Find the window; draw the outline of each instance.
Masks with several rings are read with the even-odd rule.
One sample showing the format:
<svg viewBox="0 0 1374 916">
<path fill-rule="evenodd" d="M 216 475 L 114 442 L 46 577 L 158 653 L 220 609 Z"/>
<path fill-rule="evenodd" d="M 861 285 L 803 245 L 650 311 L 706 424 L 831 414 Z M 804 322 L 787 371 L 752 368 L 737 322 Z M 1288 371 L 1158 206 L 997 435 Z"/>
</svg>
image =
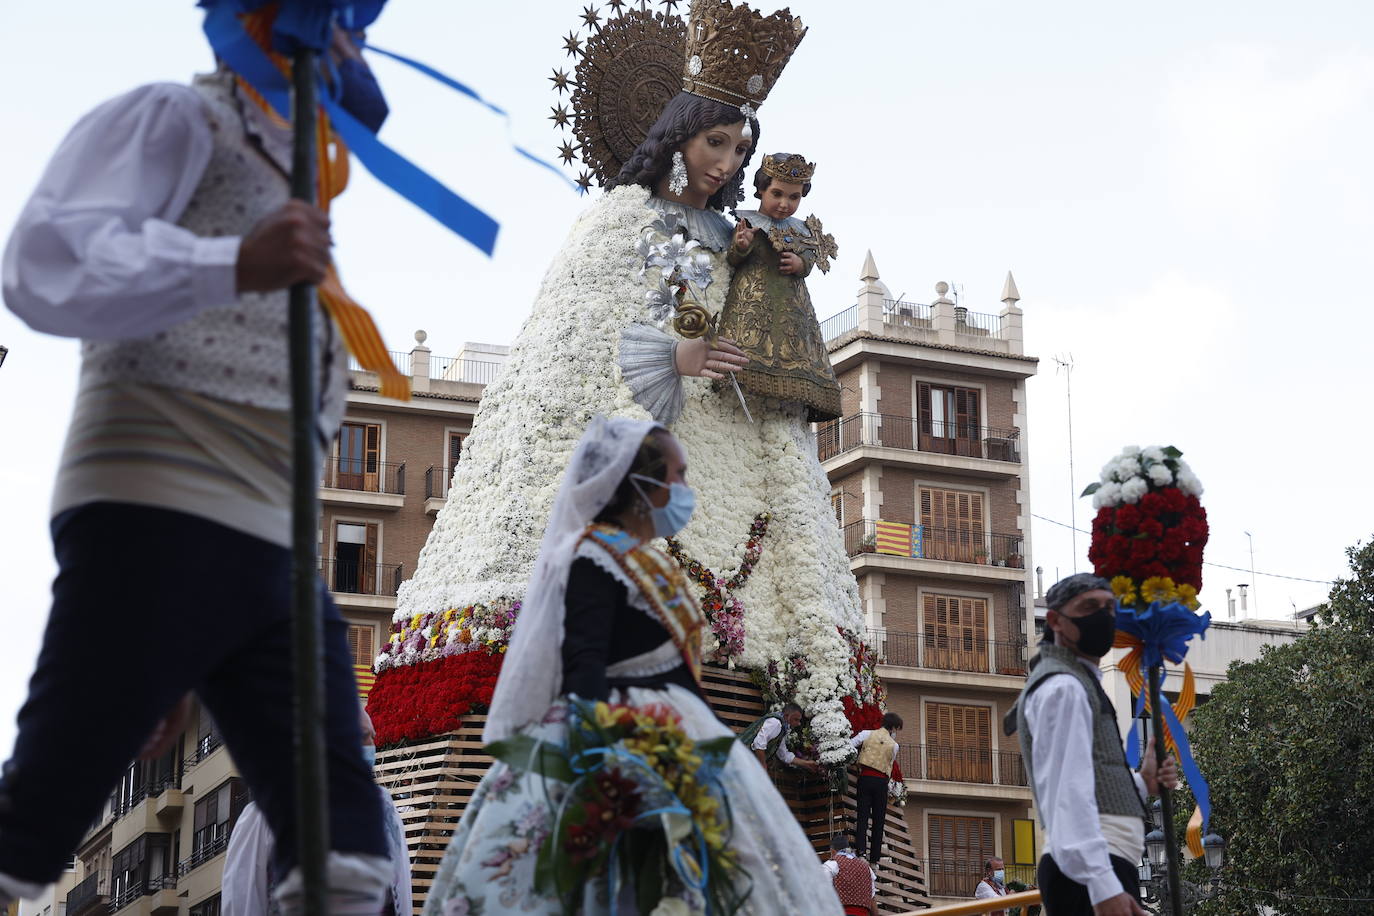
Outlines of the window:
<svg viewBox="0 0 1374 916">
<path fill-rule="evenodd" d="M 920 523 L 924 528 L 922 535 L 922 556 L 926 558 L 968 563 L 987 561 L 987 550 L 984 526 L 984 497 L 980 492 L 919 487 Z"/>
<path fill-rule="evenodd" d="M 375 642 L 375 629 L 370 625 L 349 624 L 348 629 L 348 645 L 355 667 L 364 666 L 370 669 L 376 659 Z"/>
<path fill-rule="evenodd" d="M 215 894 L 215 895 L 190 907 L 189 912 L 189 916 L 220 916 L 221 912 L 221 894 Z"/>
<path fill-rule="evenodd" d="M 232 778 L 212 791 L 195 804 L 190 865 L 194 867 L 221 853 L 227 848 L 230 831 L 239 813 L 250 799 L 245 784 L 238 778 Z"/>
<path fill-rule="evenodd" d="M 981 876 L 985 860 L 996 855 L 993 839 L 994 818 L 941 815 L 930 814 L 928 822 L 928 841 L 929 867 L 927 874 L 930 894 L 945 896 L 972 897 Z"/>
<path fill-rule="evenodd" d="M 933 594 L 924 594 L 922 603 L 924 636 L 924 667 L 946 670 L 980 672 L 988 672 L 987 611 L 987 599 Z"/>
<path fill-rule="evenodd" d="M 927 779 L 992 784 L 991 735 L 991 711 L 989 707 L 948 704 L 931 702 L 926 704 L 926 743 Z"/>
<path fill-rule="evenodd" d="M 111 895 L 116 908 L 123 906 L 133 899 L 150 894 L 164 887 L 175 887 L 176 864 L 171 852 L 170 835 L 161 833 L 149 833 L 141 836 L 113 855 L 111 871 L 112 877 Z"/>
<path fill-rule="evenodd" d="M 333 480 L 326 483 L 339 488 L 374 492 L 379 492 L 381 425 L 346 422 L 341 426 L 338 438 L 338 457 Z"/>
<path fill-rule="evenodd" d="M 135 759 L 125 770 L 116 793 L 115 808 L 116 816 L 122 815 L 143 800 L 147 794 L 147 785 L 145 769 L 145 764 L 141 761 Z"/>
<path fill-rule="evenodd" d="M 836 491 L 831 494 L 832 509 L 838 526 L 842 529 L 845 525 L 844 508 L 844 499 L 842 491 Z"/>
<path fill-rule="evenodd" d="M 446 468 L 448 477 L 451 477 L 453 471 L 460 459 L 467 433 L 449 432 L 448 437 L 447 460 Z"/>
<path fill-rule="evenodd" d="M 353 594 L 377 594 L 378 552 L 378 526 L 375 522 L 366 524 L 335 522 L 334 563 L 332 589 L 337 592 Z"/>
<path fill-rule="evenodd" d="M 918 383 L 917 395 L 919 450 L 982 458 L 981 438 L 980 393 L 978 389 Z"/>
</svg>

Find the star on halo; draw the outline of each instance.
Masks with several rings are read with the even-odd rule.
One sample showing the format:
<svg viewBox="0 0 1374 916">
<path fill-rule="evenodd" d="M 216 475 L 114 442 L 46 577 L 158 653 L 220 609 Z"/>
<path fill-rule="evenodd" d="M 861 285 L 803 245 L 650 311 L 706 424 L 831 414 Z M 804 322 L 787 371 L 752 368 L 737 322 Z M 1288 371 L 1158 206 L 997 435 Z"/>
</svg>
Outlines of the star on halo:
<svg viewBox="0 0 1374 916">
<path fill-rule="evenodd" d="M 554 83 L 556 89 L 561 93 L 568 90 L 570 84 L 568 72 L 558 69 L 554 69 L 554 75 L 548 78 Z"/>
<path fill-rule="evenodd" d="M 596 28 L 599 22 L 600 17 L 594 5 L 588 5 L 584 10 L 582 14 L 582 18 L 585 24 L 592 28 Z"/>
<path fill-rule="evenodd" d="M 665 15 L 672 15 L 675 11 L 675 7 L 679 0 L 658 0 L 664 7 L 664 11 Z"/>
<path fill-rule="evenodd" d="M 575 57 L 581 55 L 581 40 L 577 38 L 576 34 L 570 31 L 569 35 L 564 40 L 564 47 L 570 56 Z"/>
<path fill-rule="evenodd" d="M 588 171 L 584 170 L 576 180 L 576 183 L 582 188 L 584 193 L 590 190 L 592 182 L 592 177 Z"/>
<path fill-rule="evenodd" d="M 576 155 L 576 150 L 580 147 L 576 147 L 567 141 L 563 141 L 558 151 L 565 164 L 571 164 Z"/>
<path fill-rule="evenodd" d="M 608 0 L 608 4 L 616 14 L 621 13 L 621 8 L 625 0 Z"/>
<path fill-rule="evenodd" d="M 569 113 L 565 106 L 554 106 L 550 108 L 553 113 L 550 117 L 558 127 L 566 127 L 569 122 Z"/>
</svg>

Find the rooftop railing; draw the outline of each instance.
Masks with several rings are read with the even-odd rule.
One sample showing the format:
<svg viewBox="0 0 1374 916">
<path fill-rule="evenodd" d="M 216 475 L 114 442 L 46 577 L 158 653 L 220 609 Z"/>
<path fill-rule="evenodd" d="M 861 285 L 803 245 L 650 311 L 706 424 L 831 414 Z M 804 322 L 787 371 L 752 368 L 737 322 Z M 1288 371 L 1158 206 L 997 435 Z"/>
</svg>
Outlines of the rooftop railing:
<svg viewBox="0 0 1374 916">
<path fill-rule="evenodd" d="M 430 356 L 430 378 L 464 382 L 486 385 L 494 381 L 503 364 L 498 362 L 478 360 L 437 357 Z"/>
<path fill-rule="evenodd" d="M 821 424 L 817 431 L 818 456 L 824 461 L 861 446 L 874 446 L 1017 463 L 1021 461 L 1019 429 L 994 428 L 947 420 L 927 420 L 896 415 L 862 412 Z"/>
</svg>

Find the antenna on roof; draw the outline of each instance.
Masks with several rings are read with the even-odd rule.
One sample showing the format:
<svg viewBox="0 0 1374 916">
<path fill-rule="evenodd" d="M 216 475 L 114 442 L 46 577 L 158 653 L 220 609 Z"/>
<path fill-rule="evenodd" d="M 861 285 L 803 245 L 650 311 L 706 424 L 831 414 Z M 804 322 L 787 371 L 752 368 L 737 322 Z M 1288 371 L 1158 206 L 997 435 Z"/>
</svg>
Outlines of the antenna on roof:
<svg viewBox="0 0 1374 916">
<path fill-rule="evenodd" d="M 1056 367 L 1056 374 L 1063 371 L 1066 382 L 1066 400 L 1068 424 L 1068 457 L 1071 498 L 1070 506 L 1071 524 L 1071 539 L 1073 554 L 1074 572 L 1077 573 L 1077 559 L 1076 536 L 1077 532 L 1076 519 L 1076 502 L 1078 495 L 1074 480 L 1074 469 L 1071 396 L 1071 375 L 1075 364 L 1071 353 L 1053 356 Z"/>
</svg>

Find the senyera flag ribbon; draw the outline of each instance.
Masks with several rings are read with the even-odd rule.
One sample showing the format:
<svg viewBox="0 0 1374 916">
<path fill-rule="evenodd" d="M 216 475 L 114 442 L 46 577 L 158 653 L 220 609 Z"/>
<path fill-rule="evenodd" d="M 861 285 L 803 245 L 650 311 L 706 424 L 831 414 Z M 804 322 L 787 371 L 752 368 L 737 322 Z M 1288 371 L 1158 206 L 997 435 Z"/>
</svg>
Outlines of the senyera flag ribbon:
<svg viewBox="0 0 1374 916">
<path fill-rule="evenodd" d="M 1124 606 L 1118 606 L 1114 647 L 1129 650 L 1117 664 L 1137 698 L 1134 715 L 1138 718 L 1150 708 L 1145 672 L 1158 667 L 1160 680 L 1161 712 L 1165 725 L 1163 738 L 1167 749 L 1174 753 L 1197 803 L 1187 828 L 1186 844 L 1194 856 L 1203 856 L 1202 837 L 1210 817 L 1210 797 L 1207 783 L 1193 758 L 1187 736 L 1181 724 L 1196 704 L 1195 682 L 1192 670 L 1185 660 L 1189 641 L 1194 635 L 1204 638 L 1211 621 L 1210 612 L 1197 614 L 1180 602 L 1155 602 L 1140 610 Z M 1163 692 L 1165 660 L 1175 665 L 1183 664 L 1183 682 L 1176 704 L 1170 704 Z M 1137 731 L 1132 727 L 1127 742 L 1127 761 L 1133 768 L 1139 765 L 1142 751 Z"/>
</svg>

